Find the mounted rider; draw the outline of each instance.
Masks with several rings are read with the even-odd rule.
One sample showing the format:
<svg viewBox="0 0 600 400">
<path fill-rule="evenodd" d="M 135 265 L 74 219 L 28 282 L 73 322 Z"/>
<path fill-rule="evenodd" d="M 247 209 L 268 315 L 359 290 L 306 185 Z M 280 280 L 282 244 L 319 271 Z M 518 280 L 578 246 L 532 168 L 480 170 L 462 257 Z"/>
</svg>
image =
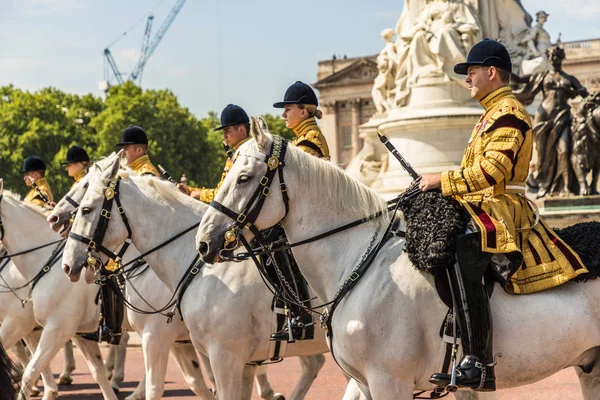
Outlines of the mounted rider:
<svg viewBox="0 0 600 400">
<path fill-rule="evenodd" d="M 457 199 L 472 217 L 471 232 L 457 237 L 456 265 L 451 269 L 453 277 L 450 281 L 454 293 L 459 293 L 457 314 L 463 348 L 463 358 L 456 370 L 458 386 L 487 391 L 495 390 L 494 357 L 492 346 L 492 325 L 489 301 L 481 280 L 485 271 L 492 262 L 495 275 L 508 293 L 527 294 L 555 287 L 587 271 L 578 255 L 541 220 L 525 195 L 525 184 L 533 149 L 532 123 L 526 110 L 515 97 L 509 85 L 512 65 L 509 53 L 501 43 L 487 38 L 474 46 L 468 54 L 467 62 L 455 65 L 454 71 L 465 76 L 472 98 L 479 101 L 485 111 L 473 130 L 459 170 L 423 176 L 418 186 L 424 191 L 441 189 L 442 194 Z M 439 386 L 446 386 L 450 380 L 450 374 L 434 374 L 429 381 Z"/>
<path fill-rule="evenodd" d="M 46 175 L 46 166 L 44 161 L 40 157 L 34 156 L 30 156 L 25 159 L 23 166 L 22 172 L 24 175 L 24 180 L 27 187 L 31 187 L 31 189 L 25 197 L 24 202 L 37 205 L 49 209 L 53 206 L 53 196 L 52 191 L 45 177 Z"/>
<path fill-rule="evenodd" d="M 89 340 L 119 344 L 122 333 L 122 323 L 123 323 L 125 307 L 121 296 L 117 295 L 116 290 L 120 290 L 117 278 L 113 275 L 105 284 L 101 286 L 102 304 L 102 312 L 103 318 L 102 325 L 99 330 L 93 333 L 83 334 L 82 337 Z M 146 133 L 141 127 L 133 125 L 129 125 L 122 134 L 121 141 L 114 146 L 118 149 L 122 148 L 128 164 L 134 171 L 140 175 L 149 175 L 160 177 L 160 175 L 148 156 L 148 139 Z M 112 260 L 110 260 L 104 267 L 103 273 L 109 274 L 117 270 L 119 266 Z"/>
<path fill-rule="evenodd" d="M 275 103 L 274 108 L 284 108 L 282 116 L 288 128 L 293 130 L 296 137 L 291 143 L 309 154 L 329 161 L 330 156 L 327 142 L 318 125 L 316 119 L 322 118 L 322 112 L 318 108 L 318 99 L 313 89 L 308 85 L 298 80 L 286 90 L 283 101 Z M 290 293 L 286 289 L 287 297 L 295 298 L 294 302 L 284 302 L 284 309 L 289 311 L 291 320 L 283 329 L 272 334 L 270 339 L 276 341 L 286 340 L 291 341 L 314 339 L 314 325 L 311 314 L 299 305 L 293 303 L 299 303 L 306 307 L 310 307 L 308 286 L 298 267 L 291 250 L 283 250 L 272 254 L 276 265 L 272 265 L 272 260 L 266 260 L 265 267 L 275 276 L 275 281 L 279 281 L 282 287 L 287 286 L 281 281 L 280 274 L 290 284 L 291 289 L 296 293 Z M 280 238 L 285 238 L 285 233 L 280 225 L 275 225 L 273 234 Z M 279 272 L 273 270 L 279 268 Z"/>
<path fill-rule="evenodd" d="M 65 167 L 65 171 L 67 171 L 68 175 L 74 179 L 74 182 L 71 187 L 72 189 L 87 173 L 87 169 L 90 163 L 90 159 L 88 154 L 83 147 L 77 145 L 73 145 L 67 152 L 66 159 L 59 164 L 66 166 Z"/>
<path fill-rule="evenodd" d="M 178 184 L 178 188 L 184 193 L 203 202 L 210 204 L 216 195 L 224 180 L 227 174 L 233 165 L 230 153 L 232 154 L 244 143 L 249 140 L 250 120 L 246 112 L 239 106 L 232 104 L 228 104 L 223 110 L 221 114 L 221 126 L 216 128 L 215 131 L 223 130 L 223 142 L 228 154 L 221 179 L 215 188 L 199 188 L 189 187 L 182 183 Z"/>
</svg>

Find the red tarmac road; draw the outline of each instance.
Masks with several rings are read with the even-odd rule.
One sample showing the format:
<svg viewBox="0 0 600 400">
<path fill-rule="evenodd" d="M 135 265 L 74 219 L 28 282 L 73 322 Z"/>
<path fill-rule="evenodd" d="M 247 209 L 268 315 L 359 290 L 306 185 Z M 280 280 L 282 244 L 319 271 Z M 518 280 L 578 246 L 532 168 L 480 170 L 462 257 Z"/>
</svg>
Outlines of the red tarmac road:
<svg viewBox="0 0 600 400">
<path fill-rule="evenodd" d="M 536 384 L 513 389 L 499 391 L 499 400 L 582 400 L 577 378 L 573 369 L 567 369 Z M 324 400 L 341 399 L 345 388 L 345 381 L 342 374 L 328 354 L 327 361 L 308 394 L 307 399 L 314 400 Z M 76 363 L 77 367 L 74 373 L 74 383 L 70 386 L 59 386 L 60 399 L 81 399 L 98 400 L 102 399 L 98 386 L 94 383 L 81 353 L 75 348 Z M 292 358 L 286 360 L 279 364 L 269 367 L 268 374 L 272 386 L 276 390 L 289 396 L 300 372 L 300 367 L 298 361 Z M 132 393 L 143 373 L 143 357 L 140 347 L 130 347 L 127 354 L 125 382 L 119 395 L 119 399 L 123 399 L 128 395 Z M 164 398 L 173 399 L 187 399 L 194 398 L 193 394 L 187 387 L 175 363 L 170 360 L 166 381 Z M 52 369 L 56 375 L 62 368 L 63 358 L 60 352 L 52 364 Z M 256 392 L 251 400 L 260 400 Z"/>
</svg>

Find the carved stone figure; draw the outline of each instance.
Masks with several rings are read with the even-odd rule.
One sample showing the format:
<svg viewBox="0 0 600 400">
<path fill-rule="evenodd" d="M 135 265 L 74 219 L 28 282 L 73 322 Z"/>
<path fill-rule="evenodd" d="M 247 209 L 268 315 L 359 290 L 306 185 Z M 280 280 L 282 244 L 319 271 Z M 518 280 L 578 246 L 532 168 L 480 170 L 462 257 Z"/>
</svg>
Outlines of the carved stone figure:
<svg viewBox="0 0 600 400">
<path fill-rule="evenodd" d="M 535 74 L 525 79 L 527 83 L 523 88 L 515 92 L 516 97 L 526 104 L 531 104 L 536 94 L 542 91 L 543 99 L 535 115 L 533 130 L 538 157 L 536 178 L 539 183 L 538 198 L 548 195 L 566 195 L 579 192 L 573 168 L 570 161 L 572 152 L 571 109 L 568 100 L 578 96 L 587 97 L 588 92 L 576 78 L 562 71 L 562 64 L 565 58 L 565 52 L 561 47 L 555 46 L 546 51 L 550 66 L 548 71 Z"/>
<path fill-rule="evenodd" d="M 393 102 L 393 91 L 396 72 L 397 60 L 396 46 L 393 41 L 394 31 L 388 28 L 382 31 L 381 35 L 386 43 L 384 47 L 377 58 L 377 64 L 378 74 L 375 79 L 372 91 L 372 97 L 378 114 L 382 114 L 392 108 Z"/>
<path fill-rule="evenodd" d="M 586 195 L 598 194 L 598 180 L 600 172 L 600 93 L 596 92 L 587 97 L 580 106 L 574 116 L 573 127 L 573 150 L 571 160 L 579 185 L 579 195 Z M 591 171 L 591 182 L 588 184 L 586 177 Z"/>
<path fill-rule="evenodd" d="M 548 64 L 546 56 L 546 50 L 552 46 L 550 38 L 550 34 L 545 30 L 543 26 L 549 15 L 545 11 L 540 11 L 536 14 L 537 18 L 537 25 L 523 32 L 521 36 L 520 45 L 526 46 L 527 50 L 522 63 L 522 72 L 526 75 L 544 71 L 548 68 Z"/>
</svg>

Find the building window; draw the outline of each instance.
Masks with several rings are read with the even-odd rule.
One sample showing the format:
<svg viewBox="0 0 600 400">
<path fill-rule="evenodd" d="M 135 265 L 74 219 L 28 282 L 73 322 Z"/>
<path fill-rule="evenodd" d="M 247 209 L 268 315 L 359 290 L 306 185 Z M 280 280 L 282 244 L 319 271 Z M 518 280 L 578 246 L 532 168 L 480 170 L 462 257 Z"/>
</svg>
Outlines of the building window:
<svg viewBox="0 0 600 400">
<path fill-rule="evenodd" d="M 350 126 L 343 126 L 342 129 L 342 147 L 345 148 L 351 148 L 352 146 L 352 127 Z"/>
<path fill-rule="evenodd" d="M 340 103 L 340 108 L 346 108 L 346 103 L 344 102 L 342 103 Z"/>
</svg>

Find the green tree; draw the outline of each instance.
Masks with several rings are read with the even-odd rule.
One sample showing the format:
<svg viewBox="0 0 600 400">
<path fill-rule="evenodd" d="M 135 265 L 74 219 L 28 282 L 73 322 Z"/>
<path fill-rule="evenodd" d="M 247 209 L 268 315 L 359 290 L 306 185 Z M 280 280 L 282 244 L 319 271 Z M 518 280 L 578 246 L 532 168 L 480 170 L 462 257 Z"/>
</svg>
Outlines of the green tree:
<svg viewBox="0 0 600 400">
<path fill-rule="evenodd" d="M 292 130 L 286 127 L 285 122 L 280 116 L 269 114 L 264 114 L 262 117 L 264 118 L 267 124 L 270 133 L 274 134 L 279 135 L 289 140 L 293 140 L 295 136 Z"/>
<path fill-rule="evenodd" d="M 122 85 L 112 87 L 107 95 L 104 111 L 91 121 L 90 125 L 97 133 L 97 147 L 96 156 L 106 155 L 115 150 L 114 145 L 119 142 L 123 131 L 129 124 L 138 125 L 146 131 L 149 139 L 149 154 L 152 161 L 165 167 L 176 180 L 185 172 L 191 184 L 204 186 L 213 184 L 218 178 L 222 165 L 219 158 L 214 156 L 223 152 L 215 140 L 211 140 L 206 122 L 199 120 L 185 107 L 181 107 L 175 95 L 169 90 L 143 90 L 129 81 Z"/>
<path fill-rule="evenodd" d="M 42 158 L 47 164 L 46 176 L 55 194 L 64 193 L 73 182 L 67 175 L 59 163 L 66 157 L 66 149 L 74 144 L 82 144 L 90 150 L 94 142 L 94 134 L 87 124 L 103 109 L 102 101 L 90 95 L 82 96 L 68 94 L 53 88 L 48 88 L 32 93 L 17 89 L 11 86 L 0 87 L 0 171 L 6 187 L 23 194 L 28 190 L 23 182 L 21 172 L 24 159 L 32 154 Z"/>
</svg>

